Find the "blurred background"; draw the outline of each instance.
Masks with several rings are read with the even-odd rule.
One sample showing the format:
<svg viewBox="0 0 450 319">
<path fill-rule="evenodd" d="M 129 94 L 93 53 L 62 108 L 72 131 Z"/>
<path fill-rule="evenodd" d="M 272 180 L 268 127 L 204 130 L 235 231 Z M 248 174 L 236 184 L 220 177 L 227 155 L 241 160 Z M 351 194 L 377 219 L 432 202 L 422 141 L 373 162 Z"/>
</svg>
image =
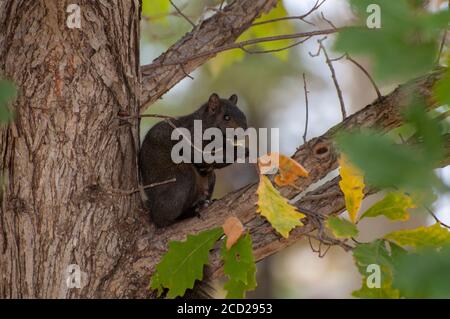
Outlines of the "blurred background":
<svg viewBox="0 0 450 319">
<path fill-rule="evenodd" d="M 225 98 L 234 93 L 239 97 L 238 105 L 246 114 L 250 126 L 258 128 L 280 128 L 280 152 L 291 156 L 303 141 L 302 137 L 305 126 L 305 101 L 302 74 L 306 76 L 309 93 L 309 110 L 308 139 L 322 134 L 341 121 L 338 97 L 323 55 L 311 57 L 308 52 L 316 53 L 318 48 L 318 37 L 314 37 L 304 43 L 277 55 L 269 54 L 245 54 L 238 50 L 220 54 L 191 74 L 193 79 L 185 78 L 146 111 L 146 112 L 175 116 L 191 113 L 207 100 L 212 91 Z M 257 264 L 258 289 L 248 294 L 247 298 L 350 298 L 352 291 L 360 288 L 361 280 L 350 253 L 346 253 L 339 247 L 332 247 L 322 259 L 312 250 L 309 240 L 305 239 Z M 148 64 L 193 27 L 186 20 L 176 14 L 171 6 L 169 15 L 156 13 L 145 16 L 142 23 L 141 48 L 141 64 Z M 351 114 L 369 104 L 377 97 L 369 79 L 352 63 L 343 59 L 334 63 L 338 81 L 343 92 L 347 113 Z M 329 0 L 307 18 L 310 24 L 297 20 L 276 27 L 272 30 L 262 29 L 259 36 L 270 36 L 277 32 L 282 33 L 298 32 L 328 28 L 329 24 L 321 18 L 321 12 L 338 27 L 352 24 L 353 16 L 347 0 Z M 416 210 L 409 221 L 397 223 L 381 217 L 363 220 L 359 226 L 361 235 L 357 239 L 364 242 L 372 240 L 383 234 L 402 228 L 410 228 L 435 222 L 426 213 Z M 258 181 L 256 171 L 251 164 L 230 166 L 217 172 L 217 182 L 214 197 L 219 198 L 228 192 Z M 176 0 L 175 3 L 194 23 L 214 13 L 210 8 L 217 8 L 221 1 L 197 0 Z M 282 5 L 290 16 L 301 15 L 309 11 L 315 4 L 316 0 L 283 0 Z M 450 223 L 450 196 L 441 195 L 432 208 L 444 223 Z M 141 125 L 141 139 L 157 120 L 144 118 Z M 324 42 L 331 58 L 339 57 L 341 53 L 332 51 L 333 35 Z M 383 94 L 391 92 L 398 83 L 377 83 Z M 437 171 L 446 183 L 450 185 L 450 167 Z M 427 2 L 429 10 L 436 10 L 447 1 L 432 0 Z M 365 199 L 362 211 L 379 199 L 382 193 Z M 371 61 L 360 57 L 353 58 L 371 72 Z M 165 0 L 153 0 L 165 6 Z M 318 243 L 313 241 L 312 246 L 318 249 Z M 219 290 L 219 297 L 224 295 Z"/>
</svg>

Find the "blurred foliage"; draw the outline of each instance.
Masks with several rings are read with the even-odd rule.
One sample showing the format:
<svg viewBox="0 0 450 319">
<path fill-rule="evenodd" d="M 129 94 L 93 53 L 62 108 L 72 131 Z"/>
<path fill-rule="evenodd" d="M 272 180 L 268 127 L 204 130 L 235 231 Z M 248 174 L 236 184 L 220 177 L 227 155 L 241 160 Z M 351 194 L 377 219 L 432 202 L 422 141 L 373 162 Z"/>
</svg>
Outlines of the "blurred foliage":
<svg viewBox="0 0 450 319">
<path fill-rule="evenodd" d="M 448 246 L 439 251 L 432 249 L 428 249 L 417 254 L 404 254 L 394 262 L 394 280 L 393 285 L 399 289 L 404 297 L 409 298 L 450 298 L 450 246 Z"/>
<path fill-rule="evenodd" d="M 360 27 L 346 27 L 338 36 L 335 45 L 336 50 L 358 55 L 368 55 L 374 60 L 374 75 L 381 79 L 391 79 L 404 80 L 428 71 L 433 67 L 437 56 L 441 31 L 447 26 L 449 19 L 448 10 L 433 14 L 417 8 L 411 1 L 403 0 L 351 0 L 350 2 L 360 20 Z M 367 29 L 366 20 L 369 15 L 366 10 L 370 4 L 376 4 L 380 6 L 380 14 L 381 28 Z"/>
<path fill-rule="evenodd" d="M 405 121 L 414 128 L 414 135 L 409 139 L 419 141 L 413 144 L 396 144 L 390 137 L 374 131 L 364 131 L 356 133 L 341 132 L 336 139 L 342 152 L 346 154 L 355 165 L 363 170 L 368 184 L 380 188 L 393 188 L 411 192 L 415 195 L 427 194 L 430 196 L 431 186 L 442 187 L 442 182 L 436 177 L 434 170 L 438 161 L 442 159 L 444 153 L 442 135 L 442 129 L 439 121 L 431 117 L 420 104 L 414 104 L 405 114 Z"/>
<path fill-rule="evenodd" d="M 13 114 L 8 107 L 8 104 L 12 102 L 16 98 L 17 94 L 17 89 L 11 81 L 0 79 L 0 125 L 9 122 L 13 118 Z"/>
<path fill-rule="evenodd" d="M 153 19 L 156 23 L 163 22 L 166 26 L 167 24 L 167 17 L 169 13 L 169 10 L 171 6 L 169 1 L 146 0 L 142 0 L 142 14 L 146 17 L 153 18 Z"/>
<path fill-rule="evenodd" d="M 448 298 L 450 294 L 450 279 L 448 270 L 450 265 L 450 231 L 437 223 L 429 227 L 420 227 L 416 229 L 396 231 L 385 236 L 389 241 L 379 239 L 370 243 L 358 244 L 353 253 L 354 259 L 363 278 L 361 289 L 353 293 L 354 296 L 362 298 L 397 298 L 401 297 L 412 298 Z M 370 273 L 368 269 L 368 265 L 379 265 L 381 272 L 381 287 L 375 287 L 369 288 L 367 278 Z M 412 252 L 405 249 L 407 247 L 413 247 L 417 249 Z"/>
<path fill-rule="evenodd" d="M 450 69 L 448 68 L 447 68 L 444 76 L 435 86 L 434 91 L 434 95 L 438 102 L 442 104 L 447 104 L 445 105 L 450 106 Z M 450 64 L 450 54 L 447 60 L 447 66 L 449 66 Z"/>
<path fill-rule="evenodd" d="M 353 257 L 358 269 L 362 276 L 363 283 L 361 289 L 353 292 L 353 296 L 361 298 L 399 298 L 399 291 L 392 287 L 393 273 L 393 269 L 394 267 L 391 254 L 386 247 L 384 240 L 377 240 L 371 243 L 359 244 L 353 251 Z M 367 284 L 368 268 L 369 265 L 376 265 L 380 267 L 381 275 L 381 286 L 378 288 L 369 288 Z"/>
</svg>

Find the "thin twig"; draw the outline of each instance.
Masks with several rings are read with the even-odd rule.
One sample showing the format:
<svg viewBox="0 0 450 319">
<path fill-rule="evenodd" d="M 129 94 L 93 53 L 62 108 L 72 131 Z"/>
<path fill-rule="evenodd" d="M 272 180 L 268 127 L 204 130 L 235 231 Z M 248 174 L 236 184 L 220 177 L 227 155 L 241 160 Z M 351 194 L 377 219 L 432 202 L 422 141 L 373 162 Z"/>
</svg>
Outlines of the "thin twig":
<svg viewBox="0 0 450 319">
<path fill-rule="evenodd" d="M 191 79 L 192 80 L 194 80 L 193 76 L 189 75 L 186 71 L 183 64 L 180 64 L 181 70 L 183 71 L 184 75 Z"/>
<path fill-rule="evenodd" d="M 314 26 L 314 24 L 304 19 L 307 17 L 312 13 L 318 9 L 319 9 L 326 0 L 324 0 L 319 3 L 319 0 L 317 0 L 313 7 L 306 13 L 302 15 L 298 16 L 293 16 L 283 17 L 267 20 L 254 23 L 250 26 L 256 26 L 265 24 L 270 23 L 288 20 L 300 20 L 306 23 Z"/>
<path fill-rule="evenodd" d="M 343 58 L 344 57 L 348 60 L 352 62 L 354 64 L 365 74 L 372 84 L 375 90 L 378 97 L 379 98 L 383 97 L 379 89 L 374 80 L 366 69 L 349 55 L 350 54 L 346 53 L 340 57 L 336 59 L 331 59 L 331 62 L 337 61 Z M 337 28 L 333 23 L 332 21 L 326 18 L 323 12 L 321 12 L 321 16 L 323 20 L 327 22 L 333 29 L 337 30 Z"/>
<path fill-rule="evenodd" d="M 440 46 L 436 62 L 436 64 L 439 64 L 440 59 L 443 51 L 443 49 L 445 45 L 447 34 L 448 30 L 446 29 L 445 29 Z"/>
<path fill-rule="evenodd" d="M 327 22 L 332 28 L 337 29 L 337 27 L 330 21 L 332 20 L 327 19 L 324 14 L 325 13 L 321 12 L 321 16 L 323 20 Z"/>
<path fill-rule="evenodd" d="M 131 195 L 140 191 L 144 189 L 150 188 L 162 185 L 169 183 L 176 182 L 176 178 L 171 178 L 173 179 L 165 180 L 167 181 L 158 182 L 147 185 L 129 190 L 113 189 L 105 189 L 107 192 L 125 196 Z"/>
<path fill-rule="evenodd" d="M 331 59 L 332 62 L 338 61 L 344 58 L 351 62 L 355 65 L 364 73 L 371 83 L 375 90 L 378 97 L 378 98 L 382 98 L 382 95 L 376 83 L 372 77 L 369 73 L 362 65 L 352 58 L 351 57 L 348 53 L 344 53 L 343 55 L 337 58 Z"/>
<path fill-rule="evenodd" d="M 157 114 L 142 114 L 140 115 L 121 116 L 118 116 L 119 119 L 124 120 L 146 118 L 146 117 L 155 118 L 168 119 L 172 120 L 176 120 L 174 117 L 170 116 L 163 115 Z"/>
<path fill-rule="evenodd" d="M 337 80 L 335 71 L 326 49 L 324 45 L 323 46 L 323 41 L 327 39 L 327 37 L 318 40 L 319 48 L 317 53 L 313 54 L 309 53 L 311 57 L 315 57 L 319 55 L 321 51 L 323 52 L 326 60 L 326 62 L 330 70 L 332 79 L 336 89 L 340 104 L 341 111 L 343 119 L 343 121 L 347 117 L 344 100 L 343 98 L 342 91 Z"/>
<path fill-rule="evenodd" d="M 429 207 L 425 207 L 425 208 L 429 213 L 435 220 L 438 223 L 442 226 L 447 228 L 450 229 L 450 226 L 446 224 L 441 221 L 440 220 L 436 215 Z"/>
<path fill-rule="evenodd" d="M 180 15 L 188 22 L 193 26 L 191 27 L 195 28 L 196 25 L 184 14 L 183 13 L 173 2 L 174 1 L 170 0 L 169 1 L 171 4 L 175 9 L 178 13 Z"/>
<path fill-rule="evenodd" d="M 230 44 L 219 47 L 206 51 L 198 53 L 188 57 L 172 61 L 168 61 L 163 63 L 154 63 L 147 65 L 143 66 L 143 75 L 146 75 L 147 72 L 156 68 L 181 64 L 207 56 L 215 55 L 222 52 L 235 49 L 242 49 L 246 46 L 267 42 L 271 42 L 281 40 L 285 40 L 310 37 L 319 35 L 323 35 L 335 33 L 340 31 L 340 29 L 323 29 L 325 30 L 320 30 L 305 32 L 296 33 L 284 35 L 265 37 L 253 39 L 248 40 Z"/>
<path fill-rule="evenodd" d="M 305 109 L 306 107 L 305 116 L 305 127 L 303 137 L 304 144 L 308 143 L 307 142 L 308 123 L 309 121 L 309 108 L 308 95 L 307 84 L 306 80 L 305 73 L 303 73 L 304 90 L 305 100 Z"/>
<path fill-rule="evenodd" d="M 372 84 L 375 90 L 378 97 L 378 98 L 382 98 L 382 95 L 377 85 L 374 80 L 365 68 L 360 64 L 352 58 L 347 54 L 346 53 L 346 58 L 353 63 L 365 74 Z"/>
<path fill-rule="evenodd" d="M 321 258 L 325 257 L 325 256 L 331 247 L 333 245 L 326 245 L 327 248 L 321 253 L 319 251 L 319 258 Z"/>
<path fill-rule="evenodd" d="M 276 49 L 264 50 L 249 50 L 243 47 L 242 50 L 250 54 L 259 54 L 268 53 L 279 52 L 294 47 L 303 43 L 310 39 L 312 37 L 308 37 L 300 41 L 298 41 L 290 45 L 280 48 Z"/>
</svg>

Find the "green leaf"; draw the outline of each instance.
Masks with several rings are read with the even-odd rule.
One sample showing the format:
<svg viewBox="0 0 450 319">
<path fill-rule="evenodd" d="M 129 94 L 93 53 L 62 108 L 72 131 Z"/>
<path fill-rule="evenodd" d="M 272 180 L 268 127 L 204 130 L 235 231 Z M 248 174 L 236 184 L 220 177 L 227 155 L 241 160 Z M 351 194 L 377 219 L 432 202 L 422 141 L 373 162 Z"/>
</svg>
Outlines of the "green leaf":
<svg viewBox="0 0 450 319">
<path fill-rule="evenodd" d="M 370 56 L 374 62 L 374 72 L 377 77 L 383 79 L 387 78 L 401 80 L 427 72 L 432 68 L 437 55 L 440 32 L 446 28 L 449 17 L 448 12 L 430 13 L 425 10 L 416 8 L 408 0 L 351 0 L 352 5 L 360 19 L 359 26 L 346 28 L 339 33 L 335 45 L 336 50 L 353 54 Z M 381 27 L 376 29 L 369 29 L 366 25 L 367 18 L 373 14 L 366 11 L 370 4 L 380 5 L 380 15 Z"/>
<path fill-rule="evenodd" d="M 362 287 L 358 290 L 352 293 L 353 296 L 361 298 L 399 298 L 399 292 L 392 287 L 393 270 L 394 264 L 383 240 L 377 240 L 370 243 L 357 245 L 353 251 L 353 257 L 356 265 L 363 278 L 362 279 Z M 380 266 L 381 273 L 380 288 L 369 288 L 367 285 L 367 280 L 370 273 L 368 270 L 368 266 L 374 264 Z"/>
<path fill-rule="evenodd" d="M 241 281 L 231 280 L 227 281 L 224 285 L 224 289 L 228 291 L 227 292 L 226 298 L 229 299 L 241 299 L 245 298 L 245 295 L 246 291 L 253 290 L 256 288 L 256 278 L 255 280 L 249 272 L 248 277 L 249 286 L 245 284 Z M 256 273 L 256 269 L 255 267 L 255 271 Z"/>
<path fill-rule="evenodd" d="M 439 251 L 433 250 L 425 250 L 418 254 L 404 254 L 395 259 L 394 277 L 393 286 L 399 289 L 405 298 L 450 298 L 450 248 L 447 247 Z"/>
<path fill-rule="evenodd" d="M 437 222 L 433 225 L 428 227 L 419 227 L 415 229 L 403 230 L 393 232 L 388 234 L 384 236 L 384 238 L 392 241 L 401 246 L 410 246 L 419 249 L 427 248 L 428 247 L 439 248 L 450 244 L 450 232 L 446 229 L 442 227 Z"/>
<path fill-rule="evenodd" d="M 11 112 L 8 108 L 8 104 L 12 102 L 16 97 L 17 96 L 17 92 L 16 88 L 12 82 L 7 80 L 4 80 L 0 79 L 0 124 L 6 123 L 8 122 L 13 118 L 13 114 Z"/>
<path fill-rule="evenodd" d="M 286 198 L 284 198 L 272 184 L 268 177 L 264 175 L 260 175 L 260 182 L 257 190 L 258 198 L 258 205 L 257 212 L 260 212 L 270 223 L 275 230 L 280 233 L 283 237 L 288 238 L 290 231 L 297 226 L 303 225 L 300 219 L 302 219 L 305 215 L 297 211 L 295 207 L 289 204 Z"/>
<path fill-rule="evenodd" d="M 224 262 L 224 274 L 228 276 L 228 280 L 224 287 L 227 291 L 227 298 L 244 298 L 246 291 L 256 289 L 256 266 L 253 254 L 251 235 L 248 232 L 246 235 L 241 237 L 236 244 L 235 244 L 227 251 L 225 240 L 221 249 L 221 255 Z"/>
<path fill-rule="evenodd" d="M 170 242 L 168 251 L 162 258 L 160 262 L 156 267 L 156 270 L 151 279 L 151 283 L 150 287 L 157 290 L 159 295 L 162 291 L 162 288 L 168 288 L 167 298 L 173 298 L 184 295 L 186 289 L 192 289 L 196 280 L 201 280 L 203 277 L 203 271 L 204 265 L 208 263 L 208 258 L 209 252 L 213 247 L 215 243 L 223 234 L 223 229 L 220 227 L 205 231 L 195 235 L 188 235 L 186 241 L 182 242 L 174 241 Z"/>
<path fill-rule="evenodd" d="M 374 217 L 382 215 L 392 220 L 396 220 L 405 221 L 409 219 L 409 214 L 406 209 L 411 208 L 416 208 L 411 198 L 403 193 L 395 192 L 391 192 L 386 195 L 383 199 L 375 204 L 366 211 L 361 217 L 362 219 L 366 217 Z"/>
<path fill-rule="evenodd" d="M 240 238 L 235 245 L 231 246 L 232 247 L 228 250 L 225 244 L 222 246 L 221 253 L 224 263 L 224 274 L 228 275 L 232 279 L 241 281 L 248 285 L 247 279 L 247 275 L 250 270 L 255 263 L 253 253 L 252 247 L 252 243 L 250 235 L 248 233 Z"/>
<path fill-rule="evenodd" d="M 358 235 L 358 230 L 356 227 L 356 225 L 349 221 L 341 218 L 332 216 L 328 218 L 326 222 L 326 226 L 332 231 L 333 235 L 337 238 L 349 238 L 354 237 Z"/>
</svg>

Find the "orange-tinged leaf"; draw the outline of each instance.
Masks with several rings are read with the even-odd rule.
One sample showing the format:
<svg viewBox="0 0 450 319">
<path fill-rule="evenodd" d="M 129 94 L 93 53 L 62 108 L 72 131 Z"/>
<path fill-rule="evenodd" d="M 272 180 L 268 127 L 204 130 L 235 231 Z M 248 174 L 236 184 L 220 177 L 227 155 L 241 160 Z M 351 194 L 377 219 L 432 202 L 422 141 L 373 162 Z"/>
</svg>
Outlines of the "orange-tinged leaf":
<svg viewBox="0 0 450 319">
<path fill-rule="evenodd" d="M 267 154 L 262 156 L 258 158 L 258 165 L 260 174 L 275 174 L 278 170 L 278 175 L 274 178 L 274 182 L 280 187 L 288 185 L 294 186 L 295 181 L 300 177 L 308 177 L 308 171 L 301 165 L 293 159 L 285 155 L 274 152 Z"/>
<path fill-rule="evenodd" d="M 290 231 L 297 226 L 303 225 L 300 219 L 302 219 L 305 215 L 297 211 L 296 208 L 288 203 L 287 199 L 282 196 L 275 188 L 267 176 L 260 175 L 260 181 L 257 192 L 258 196 L 258 207 L 257 212 L 261 213 L 270 223 L 274 229 L 284 237 L 288 238 Z"/>
<path fill-rule="evenodd" d="M 274 178 L 275 183 L 279 186 L 293 185 L 296 180 L 300 177 L 308 177 L 308 171 L 301 165 L 293 159 L 282 154 L 279 154 L 279 171 L 278 175 Z"/>
<path fill-rule="evenodd" d="M 339 185 L 345 197 L 345 202 L 347 211 L 352 222 L 355 223 L 357 219 L 358 212 L 360 208 L 363 197 L 363 191 L 365 186 L 364 182 L 364 178 L 362 172 L 351 164 L 345 156 L 341 156 L 339 160 L 341 181 L 340 180 Z"/>
<path fill-rule="evenodd" d="M 227 251 L 228 250 L 239 240 L 244 231 L 244 227 L 241 222 L 237 217 L 232 216 L 228 218 L 227 218 L 224 223 L 222 227 L 223 227 L 224 233 L 227 237 L 226 244 Z"/>
</svg>

